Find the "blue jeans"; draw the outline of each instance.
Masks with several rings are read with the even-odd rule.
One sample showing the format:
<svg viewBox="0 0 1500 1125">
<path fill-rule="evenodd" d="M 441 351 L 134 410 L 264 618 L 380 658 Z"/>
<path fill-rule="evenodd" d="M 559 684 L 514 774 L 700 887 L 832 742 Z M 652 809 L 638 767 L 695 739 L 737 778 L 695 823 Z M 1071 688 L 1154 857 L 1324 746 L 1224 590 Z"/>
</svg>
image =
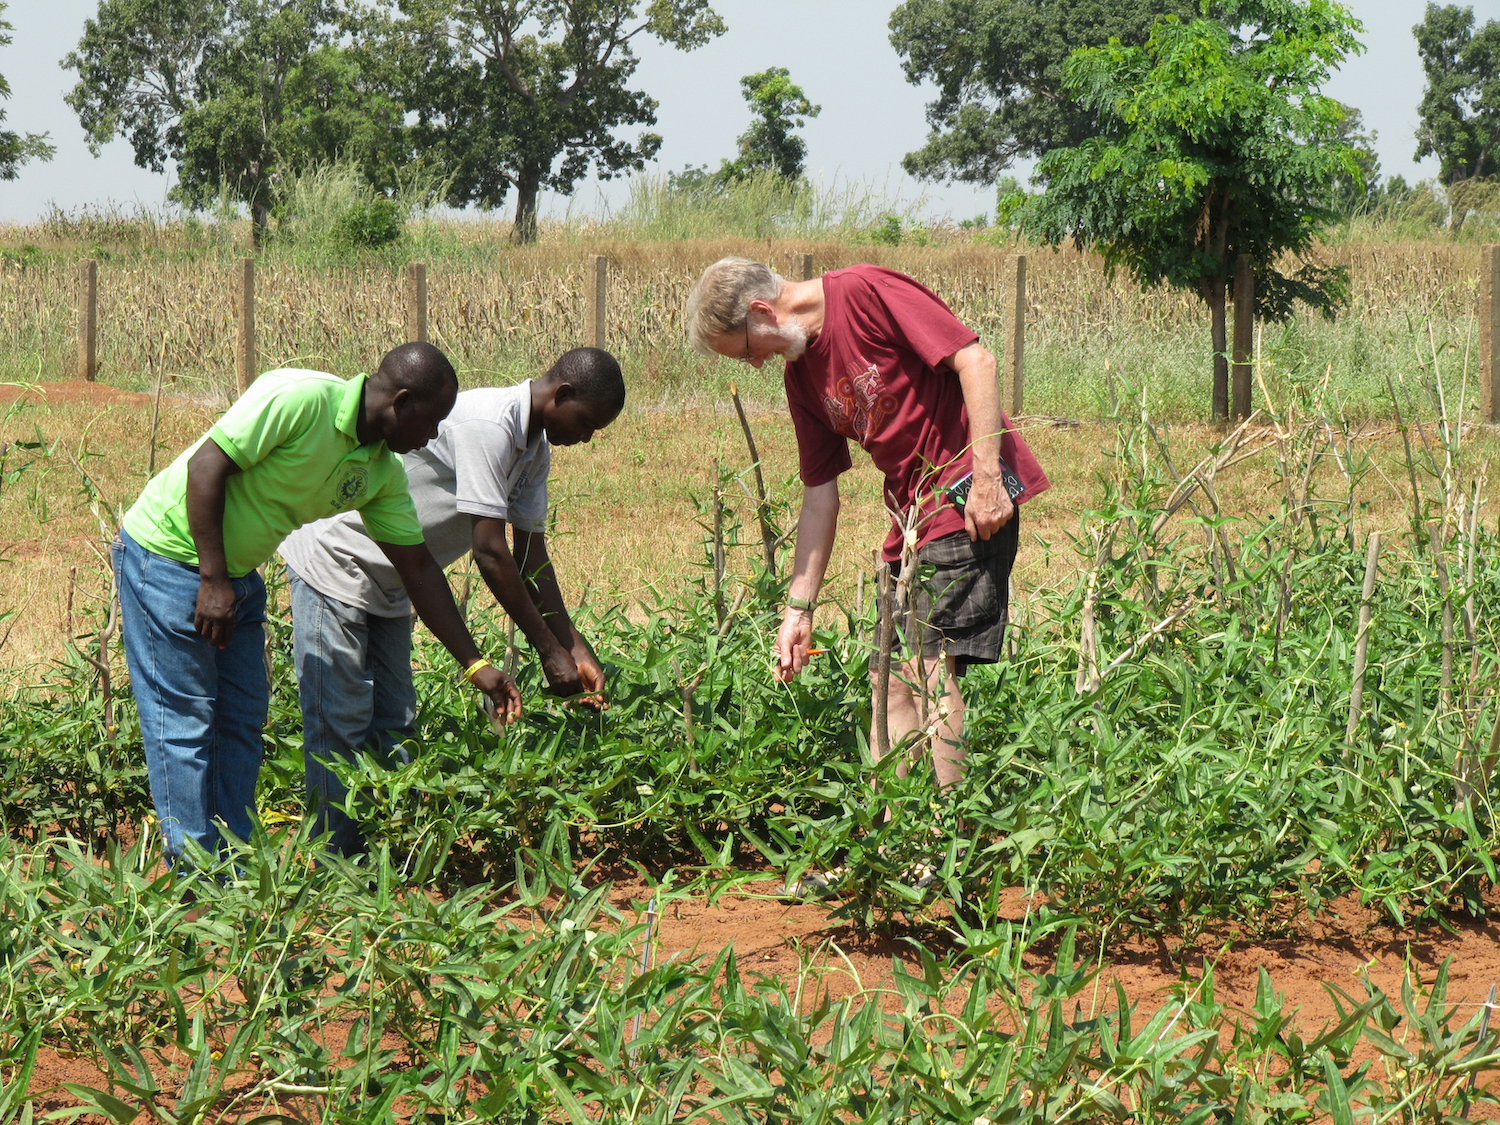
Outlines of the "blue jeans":
<svg viewBox="0 0 1500 1125">
<path fill-rule="evenodd" d="M 216 649 L 194 629 L 199 580 L 198 568 L 159 556 L 138 545 L 122 528 L 113 546 L 113 561 L 120 593 L 123 642 L 138 712 L 152 796 L 168 859 L 174 863 L 182 856 L 185 838 L 214 853 L 220 844 L 219 823 L 241 841 L 250 838 L 269 696 L 264 656 L 266 590 L 261 576 L 255 572 L 231 581 L 235 596 L 234 631 L 228 647 Z"/>
<path fill-rule="evenodd" d="M 325 596 L 288 567 L 294 634 L 294 657 L 303 722 L 304 754 L 308 814 L 312 816 L 314 835 L 330 831 L 329 850 L 348 856 L 364 852 L 365 842 L 358 824 L 347 815 L 344 806 L 349 790 L 327 764 L 335 759 L 352 760 L 357 751 L 367 750 L 409 761 L 401 743 L 415 732 L 416 700 L 411 667 L 412 617 L 385 618 Z"/>
</svg>

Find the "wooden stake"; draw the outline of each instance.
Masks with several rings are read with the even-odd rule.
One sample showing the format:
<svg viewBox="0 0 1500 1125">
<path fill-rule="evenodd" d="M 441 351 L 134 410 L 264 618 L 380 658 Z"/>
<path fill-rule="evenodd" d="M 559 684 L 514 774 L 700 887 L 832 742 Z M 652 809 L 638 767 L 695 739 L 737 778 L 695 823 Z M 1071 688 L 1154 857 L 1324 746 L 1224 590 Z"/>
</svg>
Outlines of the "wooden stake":
<svg viewBox="0 0 1500 1125">
<path fill-rule="evenodd" d="M 805 281 L 812 280 L 814 275 L 813 270 L 813 255 L 805 253 L 801 255 L 799 259 L 800 273 L 800 280 Z"/>
<path fill-rule="evenodd" d="M 1350 700 L 1345 739 L 1346 745 L 1342 758 L 1347 762 L 1350 757 L 1350 748 L 1359 722 L 1368 653 L 1368 640 L 1372 614 L 1372 600 L 1378 575 L 1378 561 L 1381 548 L 1381 534 L 1373 531 L 1368 538 L 1367 563 L 1362 592 Z"/>
<path fill-rule="evenodd" d="M 1481 251 L 1481 260 L 1478 315 L 1480 334 L 1481 371 L 1480 410 L 1481 419 L 1490 423 L 1500 422 L 1500 374 L 1497 370 L 1497 361 L 1500 357 L 1500 246 L 1486 244 Z"/>
<path fill-rule="evenodd" d="M 874 750 L 877 760 L 883 760 L 890 753 L 890 738 L 888 714 L 889 685 L 893 634 L 891 614 L 891 570 L 877 554 L 878 569 L 877 574 L 878 619 L 876 661 L 873 707 L 873 724 L 876 744 Z"/>
<path fill-rule="evenodd" d="M 93 259 L 84 259 L 79 262 L 78 279 L 78 378 L 90 382 L 95 381 L 97 374 L 97 261 Z"/>
<path fill-rule="evenodd" d="M 722 492 L 717 483 L 713 491 L 713 551 L 712 555 L 713 575 L 713 593 L 717 627 L 722 628 L 725 622 L 725 608 L 723 596 L 723 584 L 725 569 L 724 516 L 724 506 Z M 722 470 L 716 461 L 715 466 L 716 479 L 721 479 Z"/>
<path fill-rule="evenodd" d="M 773 577 L 776 575 L 776 537 L 770 523 L 766 488 L 764 482 L 761 461 L 755 440 L 738 392 L 737 383 L 731 382 L 730 387 L 731 397 L 747 443 L 755 478 L 757 499 L 756 513 L 763 543 L 763 559 L 767 573 Z"/>
<path fill-rule="evenodd" d="M 253 258 L 240 258 L 236 264 L 238 340 L 236 356 L 236 374 L 238 394 L 243 395 L 257 376 L 256 334 L 255 329 L 255 262 Z"/>
<path fill-rule="evenodd" d="M 1014 255 L 1007 268 L 1004 337 L 1004 349 L 1002 405 L 1012 418 L 1024 414 L 1024 333 L 1027 304 L 1026 285 L 1028 260 L 1026 255 Z"/>
<path fill-rule="evenodd" d="M 1254 299 L 1255 277 L 1252 259 L 1247 253 L 1237 256 L 1234 283 L 1234 325 L 1232 371 L 1232 417 L 1237 420 L 1247 419 L 1251 410 L 1251 365 L 1254 325 Z"/>
<path fill-rule="evenodd" d="M 149 479 L 155 475 L 155 462 L 162 390 L 164 374 L 164 369 L 159 366 L 154 397 L 152 418 L 150 428 L 147 478 Z"/>
<path fill-rule="evenodd" d="M 1429 525 L 1428 532 L 1439 592 L 1442 603 L 1442 634 L 1440 689 L 1439 699 L 1440 711 L 1445 715 L 1453 709 L 1452 691 L 1455 649 L 1455 630 L 1454 607 L 1451 592 L 1451 578 L 1445 549 L 1436 526 Z"/>
<path fill-rule="evenodd" d="M 428 307 L 427 268 L 425 263 L 413 262 L 407 265 L 405 283 L 406 311 L 406 338 L 408 342 L 428 342 Z"/>
<path fill-rule="evenodd" d="M 589 346 L 604 349 L 607 345 L 607 296 L 609 269 L 607 257 L 595 254 L 589 260 L 586 282 L 589 294 L 587 335 Z"/>
</svg>

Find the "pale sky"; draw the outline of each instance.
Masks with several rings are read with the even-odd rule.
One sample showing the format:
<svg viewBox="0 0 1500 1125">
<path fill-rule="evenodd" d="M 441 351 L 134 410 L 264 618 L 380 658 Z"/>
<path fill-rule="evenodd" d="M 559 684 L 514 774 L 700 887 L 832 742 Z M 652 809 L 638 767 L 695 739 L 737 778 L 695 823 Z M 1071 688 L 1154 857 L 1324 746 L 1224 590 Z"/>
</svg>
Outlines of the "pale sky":
<svg viewBox="0 0 1500 1125">
<path fill-rule="evenodd" d="M 719 164 L 750 120 L 738 86 L 739 77 L 773 66 L 785 66 L 823 113 L 807 123 L 808 169 L 813 178 L 871 181 L 892 198 L 925 195 L 927 213 L 962 218 L 993 211 L 992 190 L 920 183 L 902 173 L 899 159 L 926 139 L 924 107 L 932 92 L 907 84 L 887 36 L 892 0 L 717 0 L 715 6 L 728 25 L 728 33 L 698 51 L 684 54 L 638 38 L 641 64 L 633 82 L 659 101 L 657 130 L 665 139 L 654 171 L 677 170 L 688 164 Z M 162 205 L 171 180 L 135 167 L 129 144 L 116 140 L 96 159 L 89 153 L 76 117 L 61 99 L 77 78 L 58 62 L 78 41 L 84 21 L 97 10 L 97 0 L 12 0 L 5 16 L 14 26 L 14 43 L 0 50 L 0 71 L 13 85 L 5 126 L 25 132 L 48 131 L 59 152 L 52 163 L 27 165 L 16 182 L 0 182 L 0 221 L 29 221 L 41 215 L 51 201 L 65 209 L 108 202 Z M 1422 19 L 1426 0 L 1353 0 L 1352 9 L 1365 25 L 1366 53 L 1349 61 L 1326 91 L 1363 111 L 1367 128 L 1376 129 L 1383 174 L 1402 174 L 1410 181 L 1436 174 L 1435 161 L 1414 164 L 1416 110 L 1424 82 L 1410 28 Z M 570 205 L 576 211 L 598 211 L 624 201 L 622 184 L 582 182 Z M 1500 18 L 1500 0 L 1475 0 L 1477 21 Z M 559 214 L 570 201 L 555 197 L 544 201 L 544 209 Z"/>
</svg>

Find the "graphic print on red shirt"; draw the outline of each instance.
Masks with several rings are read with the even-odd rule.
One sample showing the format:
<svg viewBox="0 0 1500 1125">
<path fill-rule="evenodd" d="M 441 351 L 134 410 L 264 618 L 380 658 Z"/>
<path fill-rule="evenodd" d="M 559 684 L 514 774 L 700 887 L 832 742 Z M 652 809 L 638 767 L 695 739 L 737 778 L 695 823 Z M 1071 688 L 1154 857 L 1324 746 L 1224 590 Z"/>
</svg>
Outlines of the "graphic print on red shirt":
<svg viewBox="0 0 1500 1125">
<path fill-rule="evenodd" d="M 864 444 L 871 436 L 878 434 L 882 421 L 895 413 L 897 406 L 896 397 L 884 391 L 877 368 L 873 364 L 853 376 L 838 378 L 833 395 L 824 395 L 824 403 L 833 429 L 842 435 Z"/>
<path fill-rule="evenodd" d="M 886 505 L 905 520 L 915 505 L 919 544 L 963 529 L 963 517 L 940 491 L 971 471 L 969 422 L 959 376 L 942 362 L 979 339 L 936 295 L 906 275 L 874 265 L 860 265 L 822 275 L 825 303 L 823 327 L 801 357 L 785 366 L 784 383 L 798 441 L 801 478 L 809 488 L 827 483 L 852 466 L 847 439 L 858 441 L 884 475 Z M 1002 414 L 1001 456 L 1026 486 L 1022 502 L 1046 489 L 1050 484 L 1028 448 Z M 903 535 L 894 523 L 883 553 L 892 562 L 900 557 Z"/>
</svg>

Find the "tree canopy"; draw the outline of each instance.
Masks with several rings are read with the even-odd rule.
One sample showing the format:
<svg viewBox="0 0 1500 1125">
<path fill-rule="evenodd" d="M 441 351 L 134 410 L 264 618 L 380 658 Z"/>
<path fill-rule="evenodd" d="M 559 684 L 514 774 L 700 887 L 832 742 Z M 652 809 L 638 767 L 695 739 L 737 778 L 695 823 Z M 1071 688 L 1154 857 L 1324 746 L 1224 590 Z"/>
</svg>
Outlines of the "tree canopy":
<svg viewBox="0 0 1500 1125">
<path fill-rule="evenodd" d="M 33 159 L 50 160 L 56 149 L 48 142 L 48 134 L 20 133 L 0 127 L 0 180 L 12 180 L 16 178 L 22 165 Z M 2 17 L 8 5 L 4 0 L 0 0 L 0 47 L 9 45 L 12 41 L 13 26 Z M 4 77 L 0 75 L 0 99 L 9 99 L 12 88 Z M 7 116 L 4 110 L 0 108 L 0 126 Z"/>
<path fill-rule="evenodd" d="M 768 168 L 789 181 L 802 178 L 806 156 L 806 141 L 792 131 L 805 125 L 804 118 L 816 118 L 822 107 L 811 104 L 801 87 L 791 81 L 786 68 L 772 67 L 762 72 L 742 77 L 740 83 L 743 95 L 755 116 L 750 128 L 737 138 L 739 154 L 734 163 L 737 172 L 746 173 Z"/>
<path fill-rule="evenodd" d="M 1339 143 L 1348 147 L 1357 167 L 1357 175 L 1346 170 L 1335 175 L 1333 194 L 1336 208 L 1346 219 L 1377 203 L 1383 195 L 1379 157 L 1374 147 L 1378 138 L 1376 130 L 1365 131 L 1361 110 L 1343 104 L 1344 116 L 1334 132 Z"/>
<path fill-rule="evenodd" d="M 497 207 L 516 191 L 515 237 L 523 242 L 535 239 L 537 198 L 543 187 L 570 194 L 591 166 L 601 179 L 644 167 L 660 148 L 661 136 L 647 131 L 632 141 L 615 136 L 620 127 L 655 124 L 656 101 L 628 85 L 638 63 L 631 41 L 645 34 L 684 51 L 696 48 L 724 31 L 724 24 L 706 0 L 647 0 L 642 11 L 642 0 L 399 0 L 399 14 L 386 17 L 379 33 L 401 79 L 400 100 L 418 116 L 411 133 L 413 144 L 451 174 L 450 203 Z"/>
<path fill-rule="evenodd" d="M 904 0 L 890 17 L 890 38 L 910 83 L 933 82 L 940 94 L 926 109 L 931 130 L 926 145 L 904 157 L 902 166 L 916 177 L 993 184 L 1017 157 L 1037 157 L 1055 148 L 1076 146 L 1098 131 L 1098 113 L 1075 98 L 1063 79 L 1064 64 L 1077 47 L 1102 47 L 1115 38 L 1128 47 L 1144 45 L 1159 14 L 1193 17 L 1194 0 Z"/>
<path fill-rule="evenodd" d="M 87 21 L 78 48 L 62 61 L 80 77 L 66 101 L 78 114 L 94 153 L 117 135 L 131 141 L 137 165 L 161 172 L 169 160 L 176 162 L 178 179 L 171 196 L 183 203 L 201 208 L 224 193 L 250 207 L 257 234 L 265 228 L 280 174 L 339 159 L 355 161 L 374 185 L 391 184 L 397 167 L 406 161 L 400 106 L 371 84 L 369 68 L 350 59 L 339 41 L 338 15 L 329 0 L 101 0 L 96 18 Z"/>
<path fill-rule="evenodd" d="M 1362 26 L 1334 0 L 1224 0 L 1220 19 L 1161 17 L 1144 47 L 1112 44 L 1078 51 L 1064 68 L 1068 91 L 1099 116 L 1101 135 L 1045 154 L 1036 170 L 1047 190 L 1021 203 L 1021 225 L 1054 246 L 1069 238 L 1102 254 L 1110 270 L 1124 266 L 1143 287 L 1164 283 L 1199 293 L 1213 311 L 1215 354 L 1223 358 L 1225 283 L 1239 254 L 1248 254 L 1255 266 L 1257 313 L 1284 317 L 1297 299 L 1329 314 L 1346 298 L 1347 282 L 1341 273 L 1307 265 L 1290 277 L 1280 269 L 1285 254 L 1304 255 L 1321 227 L 1336 220 L 1335 190 L 1340 177 L 1358 177 L 1359 167 L 1348 145 L 1338 139 L 1345 108 L 1319 91 L 1332 69 L 1360 46 L 1355 36 Z"/>
<path fill-rule="evenodd" d="M 1500 173 L 1500 66 L 1500 24 L 1491 19 L 1476 31 L 1473 7 L 1444 6 L 1428 3 L 1423 22 L 1413 28 L 1427 80 L 1419 111 L 1417 159 L 1434 154 L 1440 161 L 1439 181 L 1446 185 Z"/>
</svg>

